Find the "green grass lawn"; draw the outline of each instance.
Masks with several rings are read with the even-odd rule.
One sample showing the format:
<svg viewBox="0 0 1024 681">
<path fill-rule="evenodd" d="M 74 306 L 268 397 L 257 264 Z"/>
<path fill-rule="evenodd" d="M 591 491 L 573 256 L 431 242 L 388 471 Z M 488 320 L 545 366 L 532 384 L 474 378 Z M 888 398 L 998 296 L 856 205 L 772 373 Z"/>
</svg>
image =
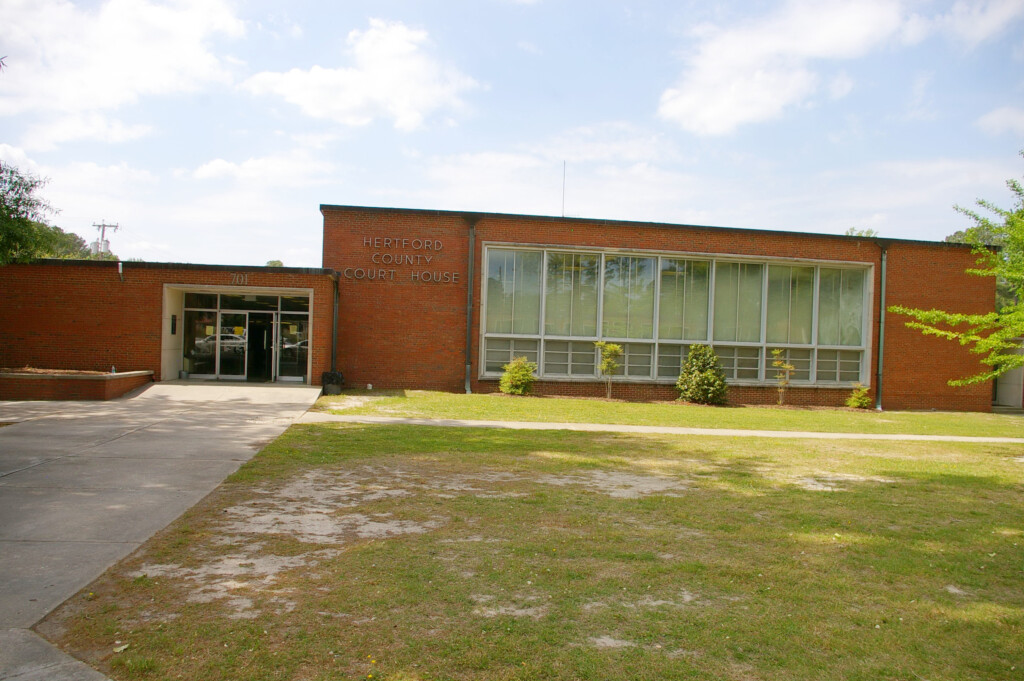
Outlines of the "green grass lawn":
<svg viewBox="0 0 1024 681">
<path fill-rule="evenodd" d="M 1016 415 L 934 412 L 878 412 L 871 410 L 781 408 L 773 407 L 709 407 L 678 402 L 664 403 L 639 403 L 584 399 L 532 397 L 512 397 L 500 394 L 458 394 L 428 391 L 405 391 L 371 392 L 351 390 L 339 396 L 323 397 L 317 402 L 317 409 L 344 414 L 398 416 L 445 419 L 468 419 L 611 424 L 766 430 L 786 430 L 893 434 L 898 433 L 937 435 L 1024 437 L 1024 417 Z"/>
<path fill-rule="evenodd" d="M 38 630 L 116 679 L 382 679 L 416 681 L 431 679 L 654 679 L 903 680 L 1020 679 L 1024 661 L 1024 453 L 1019 445 L 824 441 L 334 424 L 293 426 L 194 509 L 45 620 Z"/>
</svg>

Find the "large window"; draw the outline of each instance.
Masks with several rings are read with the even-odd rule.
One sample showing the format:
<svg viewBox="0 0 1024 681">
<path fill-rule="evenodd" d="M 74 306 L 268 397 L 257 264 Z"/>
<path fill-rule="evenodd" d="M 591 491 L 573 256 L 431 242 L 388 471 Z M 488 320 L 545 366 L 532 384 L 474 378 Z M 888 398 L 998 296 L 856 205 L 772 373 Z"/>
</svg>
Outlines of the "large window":
<svg viewBox="0 0 1024 681">
<path fill-rule="evenodd" d="M 761 264 L 718 262 L 715 269 L 714 319 L 714 341 L 725 341 L 759 342 L 761 338 L 761 321 L 763 274 L 764 266 Z"/>
<path fill-rule="evenodd" d="M 685 340 L 692 339 L 706 339 L 708 327 L 708 309 L 710 277 L 710 262 L 667 258 L 662 258 L 660 268 L 659 319 L 659 339 Z"/>
<path fill-rule="evenodd" d="M 545 334 L 555 336 L 597 337 L 599 265 L 601 258 L 592 254 L 564 253 L 549 253 L 547 258 L 545 290 Z"/>
<path fill-rule="evenodd" d="M 539 322 L 541 281 L 540 276 L 543 253 L 538 251 L 494 250 L 489 251 L 487 275 L 487 333 L 538 334 Z"/>
<path fill-rule="evenodd" d="M 603 336 L 607 338 L 653 338 L 655 299 L 655 258 L 619 256 L 606 256 L 604 269 Z"/>
<path fill-rule="evenodd" d="M 742 261 L 615 253 L 571 252 L 560 249 L 489 247 L 485 251 L 483 346 L 483 376 L 496 376 L 515 355 L 537 363 L 539 376 L 555 380 L 597 378 L 596 340 L 619 342 L 624 350 L 619 373 L 623 380 L 675 381 L 692 343 L 712 344 L 731 383 L 773 383 L 772 351 L 778 347 L 796 368 L 791 378 L 794 384 L 848 385 L 866 381 L 865 352 L 868 269 L 862 266 L 837 267 L 802 263 Z"/>
</svg>

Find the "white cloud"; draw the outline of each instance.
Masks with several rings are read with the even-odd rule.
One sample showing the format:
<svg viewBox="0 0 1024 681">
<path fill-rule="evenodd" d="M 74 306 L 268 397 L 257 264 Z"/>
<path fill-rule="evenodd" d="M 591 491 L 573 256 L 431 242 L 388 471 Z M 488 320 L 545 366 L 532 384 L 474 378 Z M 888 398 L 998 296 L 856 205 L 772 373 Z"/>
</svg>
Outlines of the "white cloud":
<svg viewBox="0 0 1024 681">
<path fill-rule="evenodd" d="M 302 151 L 297 151 L 290 154 L 247 159 L 239 163 L 231 162 L 221 159 L 215 159 L 202 165 L 191 174 L 193 178 L 201 180 L 232 179 L 250 185 L 282 187 L 303 187 L 331 182 L 329 175 L 335 169 L 332 163 L 319 160 Z"/>
<path fill-rule="evenodd" d="M 24 149 L 6 144 L 0 144 L 0 160 L 15 166 L 24 171 L 36 173 L 39 170 L 37 164 L 30 159 Z"/>
<path fill-rule="evenodd" d="M 636 220 L 655 219 L 680 212 L 680 206 L 697 194 L 696 180 L 686 174 L 662 167 L 658 161 L 672 155 L 658 137 L 619 122 L 574 129 L 518 152 L 485 152 L 436 157 L 427 160 L 426 175 L 433 187 L 418 194 L 418 202 L 445 208 L 550 215 L 561 214 L 563 202 L 563 159 L 568 162 L 565 179 L 565 210 L 567 215 Z M 689 210 L 687 219 L 697 219 L 697 213 Z"/>
<path fill-rule="evenodd" d="M 845 73 L 840 73 L 832 79 L 829 85 L 829 91 L 830 97 L 834 100 L 838 100 L 847 96 L 852 90 L 854 86 L 853 80 Z"/>
<path fill-rule="evenodd" d="M 984 115 L 977 121 L 977 125 L 988 134 L 997 135 L 1004 133 L 1009 133 L 1024 137 L 1024 109 L 1006 106 L 996 109 Z"/>
<path fill-rule="evenodd" d="M 109 0 L 95 9 L 84 9 L 66 0 L 8 0 L 0 4 L 0 26 L 4 26 L 4 49 L 8 56 L 0 98 L 0 115 L 35 113 L 42 117 L 30 135 L 34 147 L 80 138 L 97 138 L 109 141 L 130 139 L 145 132 L 143 127 L 103 120 L 103 113 L 138 101 L 141 97 L 194 91 L 212 82 L 227 82 L 231 77 L 219 58 L 208 48 L 208 42 L 217 35 L 238 36 L 244 28 L 224 0 L 170 0 L 162 4 L 146 0 Z"/>
<path fill-rule="evenodd" d="M 627 163 L 646 162 L 664 158 L 671 154 L 669 143 L 659 135 L 648 132 L 628 123 L 616 122 L 575 128 L 547 140 L 533 149 L 535 154 L 549 160 L 577 163 L 596 162 L 623 162 Z"/>
<path fill-rule="evenodd" d="M 366 125 L 378 118 L 388 118 L 399 130 L 412 130 L 420 127 L 427 116 L 439 110 L 460 108 L 463 104 L 460 98 L 462 92 L 478 87 L 474 80 L 428 54 L 429 37 L 426 31 L 412 29 L 401 23 L 372 19 L 366 31 L 355 30 L 349 33 L 347 42 L 354 66 L 328 69 L 317 65 L 308 70 L 294 69 L 287 72 L 263 72 L 251 77 L 242 84 L 243 88 L 256 95 L 275 95 L 299 107 L 307 116 L 332 120 L 345 125 L 356 126 Z"/>
<path fill-rule="evenodd" d="M 931 120 L 935 118 L 935 109 L 931 92 L 931 87 L 934 76 L 931 72 L 918 73 L 910 90 L 910 95 L 905 116 L 909 120 Z"/>
<path fill-rule="evenodd" d="M 699 44 L 677 85 L 666 90 L 661 97 L 659 115 L 698 135 L 728 134 L 741 125 L 776 118 L 788 107 L 804 102 L 818 89 L 819 77 L 811 68 L 812 61 L 850 59 L 861 56 L 898 33 L 902 20 L 899 2 L 887 0 L 834 0 L 827 2 L 811 0 L 790 0 L 775 14 L 734 28 L 724 29 L 702 26 L 696 34 Z"/>
<path fill-rule="evenodd" d="M 1024 0 L 979 0 L 972 1 L 958 0 L 948 13 L 937 18 L 935 22 L 938 28 L 951 34 L 968 45 L 973 47 L 1006 30 L 1015 21 L 1024 16 Z"/>
<path fill-rule="evenodd" d="M 138 124 L 128 125 L 97 112 L 83 112 L 77 115 L 64 115 L 30 127 L 24 136 L 23 141 L 25 148 L 35 151 L 51 150 L 68 141 L 88 139 L 111 143 L 118 143 L 140 138 L 149 134 L 152 130 L 151 126 Z"/>
</svg>

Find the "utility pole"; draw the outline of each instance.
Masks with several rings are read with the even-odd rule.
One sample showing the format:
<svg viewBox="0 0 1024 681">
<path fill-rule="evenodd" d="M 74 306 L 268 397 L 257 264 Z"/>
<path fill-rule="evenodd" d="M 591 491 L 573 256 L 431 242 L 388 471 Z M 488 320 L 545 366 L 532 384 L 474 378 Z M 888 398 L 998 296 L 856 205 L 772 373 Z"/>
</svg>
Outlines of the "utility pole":
<svg viewBox="0 0 1024 681">
<path fill-rule="evenodd" d="M 115 231 L 119 231 L 119 224 L 108 224 L 104 221 L 98 224 L 94 223 L 93 226 L 99 231 L 99 239 L 91 245 L 91 251 L 95 254 L 105 254 L 110 252 L 109 241 L 106 240 L 105 235 L 107 230 Z"/>
</svg>

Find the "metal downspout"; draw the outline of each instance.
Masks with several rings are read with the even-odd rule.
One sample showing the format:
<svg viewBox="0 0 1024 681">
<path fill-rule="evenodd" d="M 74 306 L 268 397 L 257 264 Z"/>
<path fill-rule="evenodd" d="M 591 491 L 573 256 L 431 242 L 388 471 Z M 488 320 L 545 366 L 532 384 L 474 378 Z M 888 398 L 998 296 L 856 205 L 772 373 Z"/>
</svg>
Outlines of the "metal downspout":
<svg viewBox="0 0 1024 681">
<path fill-rule="evenodd" d="M 468 271 L 467 284 L 466 325 L 465 356 L 465 394 L 471 394 L 471 376 L 472 326 L 474 278 L 476 225 L 477 218 L 469 218 L 469 225 Z"/>
<path fill-rule="evenodd" d="M 875 380 L 876 392 L 875 409 L 882 412 L 882 389 L 883 367 L 886 302 L 887 262 L 887 244 L 879 241 L 879 246 L 881 250 L 880 291 L 880 311 L 878 327 L 878 338 L 876 379 Z"/>
</svg>

